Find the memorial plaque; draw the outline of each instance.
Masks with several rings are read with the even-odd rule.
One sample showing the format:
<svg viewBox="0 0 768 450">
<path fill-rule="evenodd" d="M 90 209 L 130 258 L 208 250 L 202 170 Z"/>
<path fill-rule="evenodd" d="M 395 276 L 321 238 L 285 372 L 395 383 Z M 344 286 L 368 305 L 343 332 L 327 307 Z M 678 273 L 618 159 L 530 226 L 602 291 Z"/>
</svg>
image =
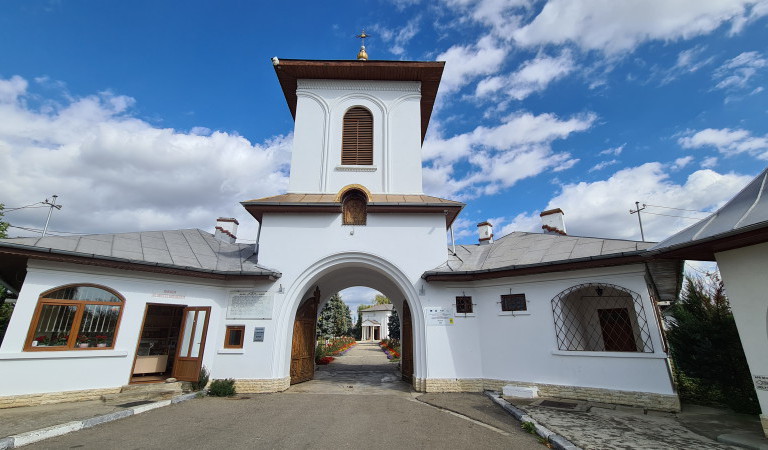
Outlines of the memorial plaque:
<svg viewBox="0 0 768 450">
<path fill-rule="evenodd" d="M 272 319 L 272 294 L 266 292 L 247 290 L 234 290 L 230 292 L 230 298 L 227 313 L 227 319 Z"/>
<path fill-rule="evenodd" d="M 757 390 L 765 391 L 768 391 L 768 376 L 762 375 L 755 375 L 753 376 L 755 388 Z"/>
<path fill-rule="evenodd" d="M 264 340 L 265 331 L 265 327 L 255 327 L 254 329 L 253 342 L 263 342 Z"/>
<path fill-rule="evenodd" d="M 425 307 L 424 309 L 426 320 L 426 324 L 429 326 L 450 326 L 454 325 L 454 319 L 452 310 L 450 308 L 440 307 Z"/>
</svg>

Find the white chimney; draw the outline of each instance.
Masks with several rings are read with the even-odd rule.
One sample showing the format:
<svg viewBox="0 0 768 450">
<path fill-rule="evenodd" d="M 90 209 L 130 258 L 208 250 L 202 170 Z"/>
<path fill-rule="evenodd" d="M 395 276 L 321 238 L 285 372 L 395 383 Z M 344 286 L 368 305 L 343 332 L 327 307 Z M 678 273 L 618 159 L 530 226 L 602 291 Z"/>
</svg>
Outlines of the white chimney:
<svg viewBox="0 0 768 450">
<path fill-rule="evenodd" d="M 542 228 L 546 234 L 567 235 L 564 219 L 564 213 L 561 209 L 557 208 L 555 209 L 547 210 L 540 213 L 540 215 L 542 222 Z"/>
<path fill-rule="evenodd" d="M 479 242 L 481 245 L 493 243 L 493 227 L 488 221 L 477 224 L 479 236 Z"/>
<path fill-rule="evenodd" d="M 231 218 L 219 217 L 216 223 L 214 237 L 222 242 L 231 243 L 235 243 L 237 230 L 239 223 L 235 218 Z"/>
</svg>

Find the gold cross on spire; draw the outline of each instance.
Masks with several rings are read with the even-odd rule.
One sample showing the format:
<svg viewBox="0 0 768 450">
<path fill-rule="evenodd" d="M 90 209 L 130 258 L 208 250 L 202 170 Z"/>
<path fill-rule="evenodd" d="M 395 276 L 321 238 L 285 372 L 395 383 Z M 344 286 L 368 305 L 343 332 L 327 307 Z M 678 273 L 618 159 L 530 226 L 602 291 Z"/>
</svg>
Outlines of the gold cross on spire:
<svg viewBox="0 0 768 450">
<path fill-rule="evenodd" d="M 358 35 L 355 36 L 363 41 L 359 52 L 357 56 L 358 61 L 359 60 L 368 60 L 368 56 L 365 47 L 365 39 L 371 36 L 367 34 L 362 29 L 362 33 Z"/>
</svg>

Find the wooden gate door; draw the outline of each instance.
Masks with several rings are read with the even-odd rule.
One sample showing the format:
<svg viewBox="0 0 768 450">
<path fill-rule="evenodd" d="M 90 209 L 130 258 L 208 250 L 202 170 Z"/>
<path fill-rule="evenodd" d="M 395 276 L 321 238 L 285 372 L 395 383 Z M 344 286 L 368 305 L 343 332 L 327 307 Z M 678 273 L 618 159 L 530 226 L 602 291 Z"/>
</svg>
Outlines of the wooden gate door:
<svg viewBox="0 0 768 450">
<path fill-rule="evenodd" d="M 412 322 L 410 309 L 406 301 L 403 301 L 403 315 L 401 323 L 401 370 L 402 380 L 412 384 L 413 366 L 413 343 Z"/>
<path fill-rule="evenodd" d="M 295 384 L 311 380 L 314 376 L 315 362 L 316 331 L 315 331 L 320 292 L 316 287 L 313 297 L 306 299 L 303 305 L 301 305 L 296 314 L 293 331 L 292 350 L 290 372 L 290 384 Z"/>
<path fill-rule="evenodd" d="M 188 307 L 183 310 L 182 323 L 173 370 L 173 377 L 181 381 L 197 381 L 202 363 L 203 354 L 207 332 L 208 323 L 211 307 Z"/>
</svg>

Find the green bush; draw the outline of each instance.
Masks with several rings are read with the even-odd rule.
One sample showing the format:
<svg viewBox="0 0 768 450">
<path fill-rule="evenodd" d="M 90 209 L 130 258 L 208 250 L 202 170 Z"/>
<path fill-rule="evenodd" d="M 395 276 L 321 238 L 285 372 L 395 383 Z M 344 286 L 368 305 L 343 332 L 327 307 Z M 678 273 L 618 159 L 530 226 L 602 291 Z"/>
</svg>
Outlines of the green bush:
<svg viewBox="0 0 768 450">
<path fill-rule="evenodd" d="M 714 274 L 708 279 L 686 277 L 686 285 L 680 299 L 672 308 L 672 321 L 667 334 L 678 383 L 680 399 L 699 404 L 717 406 L 728 406 L 737 412 L 755 414 L 760 412 L 756 394 L 733 316 L 731 312 L 722 281 Z"/>
<path fill-rule="evenodd" d="M 317 364 L 322 357 L 328 356 L 328 352 L 325 345 L 323 343 L 319 342 L 318 342 L 316 346 L 315 353 L 315 363 Z"/>
<path fill-rule="evenodd" d="M 236 391 L 234 386 L 235 380 L 233 379 L 218 379 L 212 381 L 207 393 L 211 396 L 222 397 L 226 397 L 235 395 Z"/>
<path fill-rule="evenodd" d="M 208 383 L 210 374 L 206 367 L 202 366 L 200 371 L 199 376 L 197 381 L 191 383 L 192 389 L 194 391 L 199 391 L 205 388 Z"/>
</svg>

